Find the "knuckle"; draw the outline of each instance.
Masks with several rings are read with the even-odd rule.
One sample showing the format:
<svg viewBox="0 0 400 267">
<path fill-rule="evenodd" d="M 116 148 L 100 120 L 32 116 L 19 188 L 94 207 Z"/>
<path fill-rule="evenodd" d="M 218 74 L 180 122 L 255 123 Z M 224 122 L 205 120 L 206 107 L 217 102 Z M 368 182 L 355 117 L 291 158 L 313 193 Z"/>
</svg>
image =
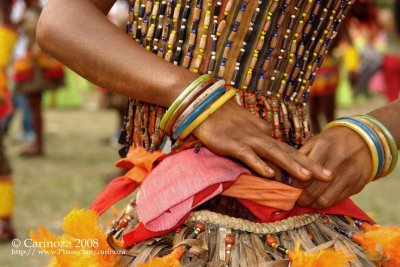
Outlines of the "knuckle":
<svg viewBox="0 0 400 267">
<path fill-rule="evenodd" d="M 235 157 L 241 159 L 245 159 L 249 154 L 250 156 L 251 150 L 248 146 L 242 145 L 238 147 L 234 153 L 234 155 Z"/>
<path fill-rule="evenodd" d="M 268 133 L 270 132 L 270 128 L 267 122 L 260 120 L 258 121 L 260 121 L 259 126 L 260 124 L 260 128 L 263 133 Z"/>
<path fill-rule="evenodd" d="M 331 199 L 328 198 L 324 196 L 321 196 L 318 200 L 317 202 L 318 206 L 323 207 L 321 208 L 326 208 L 332 205 L 333 204 Z"/>
<path fill-rule="evenodd" d="M 287 145 L 285 145 L 285 151 L 288 155 L 292 156 L 297 155 L 298 151 L 297 149 L 291 146 Z"/>
<path fill-rule="evenodd" d="M 268 151 L 276 151 L 279 147 L 274 141 L 270 141 L 265 144 L 265 149 Z"/>
</svg>

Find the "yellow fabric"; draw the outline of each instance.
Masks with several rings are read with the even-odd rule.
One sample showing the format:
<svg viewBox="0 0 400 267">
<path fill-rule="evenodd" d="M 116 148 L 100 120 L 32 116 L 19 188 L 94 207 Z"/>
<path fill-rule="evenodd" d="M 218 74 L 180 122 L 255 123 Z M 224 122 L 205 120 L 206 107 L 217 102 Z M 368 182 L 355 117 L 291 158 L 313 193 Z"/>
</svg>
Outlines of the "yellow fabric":
<svg viewBox="0 0 400 267">
<path fill-rule="evenodd" d="M 17 33 L 13 30 L 9 28 L 2 26 L 0 26 L 0 68 L 5 67 L 8 63 L 10 59 L 13 49 L 15 43 L 17 39 Z"/>
<path fill-rule="evenodd" d="M 13 185 L 12 181 L 9 177 L 8 179 L 0 179 L 0 218 L 10 218 L 12 215 L 14 206 L 14 202 Z"/>
<path fill-rule="evenodd" d="M 344 55 L 343 60 L 344 58 L 344 64 L 348 72 L 355 72 L 358 70 L 359 60 L 359 56 L 357 51 L 355 47 L 351 46 L 345 46 L 343 50 Z"/>
</svg>

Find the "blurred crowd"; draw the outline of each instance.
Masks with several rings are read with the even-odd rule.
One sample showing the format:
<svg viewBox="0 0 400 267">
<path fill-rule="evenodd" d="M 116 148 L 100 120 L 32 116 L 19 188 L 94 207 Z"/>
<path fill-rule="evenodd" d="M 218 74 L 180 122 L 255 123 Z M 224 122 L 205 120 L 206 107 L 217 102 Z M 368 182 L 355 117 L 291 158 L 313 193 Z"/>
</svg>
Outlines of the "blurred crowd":
<svg viewBox="0 0 400 267">
<path fill-rule="evenodd" d="M 400 98 L 400 46 L 399 29 L 400 25 L 399 18 L 399 0 L 383 0 L 379 1 L 367 0 L 358 0 L 351 13 L 338 35 L 329 56 L 324 60 L 311 90 L 310 108 L 314 132 L 319 133 L 323 125 L 335 118 L 335 111 L 337 106 L 344 108 L 352 106 L 354 102 L 365 101 L 377 94 L 385 95 L 388 103 Z"/>
<path fill-rule="evenodd" d="M 41 51 L 35 41 L 36 26 L 45 1 L 33 0 L 0 0 L 0 114 L 1 124 L 0 149 L 0 240 L 9 240 L 14 234 L 11 224 L 12 210 L 12 188 L 11 169 L 6 159 L 1 137 L 7 134 L 16 111 L 21 112 L 22 122 L 13 122 L 21 124 L 20 133 L 12 138 L 28 143 L 26 148 L 21 152 L 21 156 L 28 157 L 44 156 L 44 151 L 43 100 L 45 95 L 54 95 L 55 90 L 62 88 L 64 92 L 46 102 L 54 106 L 79 106 L 84 104 L 80 95 L 83 80 L 63 66 L 56 60 Z M 314 132 L 320 132 L 324 124 L 334 119 L 336 106 L 347 107 L 358 101 L 365 101 L 377 94 L 384 94 L 389 102 L 399 98 L 400 86 L 400 40 L 396 26 L 399 27 L 400 22 L 395 20 L 399 11 L 398 0 L 358 0 L 348 20 L 342 29 L 331 52 L 322 65 L 311 90 L 310 108 Z M 125 113 L 126 97 L 113 94 L 103 89 L 97 89 L 102 95 L 102 107 L 115 109 L 119 119 L 115 135 L 105 140 L 115 142 Z M 111 21 L 123 31 L 127 17 L 127 1 L 119 0 L 109 14 Z"/>
</svg>

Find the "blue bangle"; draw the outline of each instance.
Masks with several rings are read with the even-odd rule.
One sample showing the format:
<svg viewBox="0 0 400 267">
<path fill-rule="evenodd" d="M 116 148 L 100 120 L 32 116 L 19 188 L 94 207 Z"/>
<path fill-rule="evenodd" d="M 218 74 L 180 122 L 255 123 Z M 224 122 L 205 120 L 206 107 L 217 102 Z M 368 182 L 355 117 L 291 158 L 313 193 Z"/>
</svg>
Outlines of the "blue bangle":
<svg viewBox="0 0 400 267">
<path fill-rule="evenodd" d="M 341 118 L 336 119 L 339 120 L 346 120 L 351 122 L 362 128 L 371 138 L 373 142 L 374 143 L 378 153 L 379 162 L 378 163 L 378 168 L 377 172 L 374 177 L 376 177 L 381 173 L 384 165 L 384 153 L 382 145 L 378 137 L 372 129 L 368 126 L 360 121 L 357 120 L 353 118 L 347 117 L 343 117 Z"/>
<path fill-rule="evenodd" d="M 178 138 L 187 127 L 193 121 L 211 104 L 218 98 L 225 93 L 226 90 L 225 87 L 221 87 L 207 97 L 193 112 L 183 121 L 181 125 L 179 125 L 175 132 L 174 132 L 172 136 L 174 140 L 178 139 Z"/>
</svg>

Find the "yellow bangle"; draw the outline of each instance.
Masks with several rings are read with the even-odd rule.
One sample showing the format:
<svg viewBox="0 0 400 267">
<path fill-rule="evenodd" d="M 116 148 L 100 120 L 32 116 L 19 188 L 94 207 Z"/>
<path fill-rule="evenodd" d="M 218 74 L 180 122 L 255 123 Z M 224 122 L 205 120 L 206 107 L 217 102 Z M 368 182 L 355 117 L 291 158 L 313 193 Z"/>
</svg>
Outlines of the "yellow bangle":
<svg viewBox="0 0 400 267">
<path fill-rule="evenodd" d="M 386 175 L 389 175 L 395 168 L 398 162 L 398 150 L 396 142 L 389 130 L 385 127 L 385 125 L 375 118 L 370 115 L 366 114 L 362 114 L 364 115 L 359 115 L 369 120 L 378 126 L 386 137 L 390 147 L 392 156 L 392 161 L 388 171 Z"/>
<path fill-rule="evenodd" d="M 184 139 L 195 129 L 202 123 L 211 115 L 221 107 L 229 100 L 233 97 L 235 96 L 235 90 L 229 90 L 209 107 L 209 108 L 197 117 L 182 133 L 180 137 L 180 139 Z"/>
<path fill-rule="evenodd" d="M 364 123 L 368 126 L 375 132 L 379 139 L 382 145 L 384 152 L 385 160 L 383 168 L 381 174 L 374 179 L 381 178 L 387 175 L 389 169 L 393 159 L 389 143 L 385 136 L 379 127 L 366 118 L 361 116 L 355 116 L 354 118 Z"/>
<path fill-rule="evenodd" d="M 181 103 L 189 96 L 191 92 L 195 90 L 200 84 L 209 79 L 212 77 L 208 74 L 203 74 L 205 75 L 200 76 L 189 85 L 178 97 L 167 110 L 160 122 L 160 130 L 164 130 L 167 123 L 173 114 L 178 108 Z"/>
<path fill-rule="evenodd" d="M 331 122 L 326 126 L 324 130 L 326 130 L 335 127 L 342 126 L 350 129 L 354 131 L 360 135 L 364 140 L 367 144 L 370 150 L 372 159 L 372 163 L 373 167 L 371 176 L 368 181 L 369 182 L 373 181 L 377 172 L 379 159 L 377 150 L 373 141 L 367 133 L 360 127 L 350 122 L 346 121 L 340 121 L 336 120 Z"/>
</svg>

